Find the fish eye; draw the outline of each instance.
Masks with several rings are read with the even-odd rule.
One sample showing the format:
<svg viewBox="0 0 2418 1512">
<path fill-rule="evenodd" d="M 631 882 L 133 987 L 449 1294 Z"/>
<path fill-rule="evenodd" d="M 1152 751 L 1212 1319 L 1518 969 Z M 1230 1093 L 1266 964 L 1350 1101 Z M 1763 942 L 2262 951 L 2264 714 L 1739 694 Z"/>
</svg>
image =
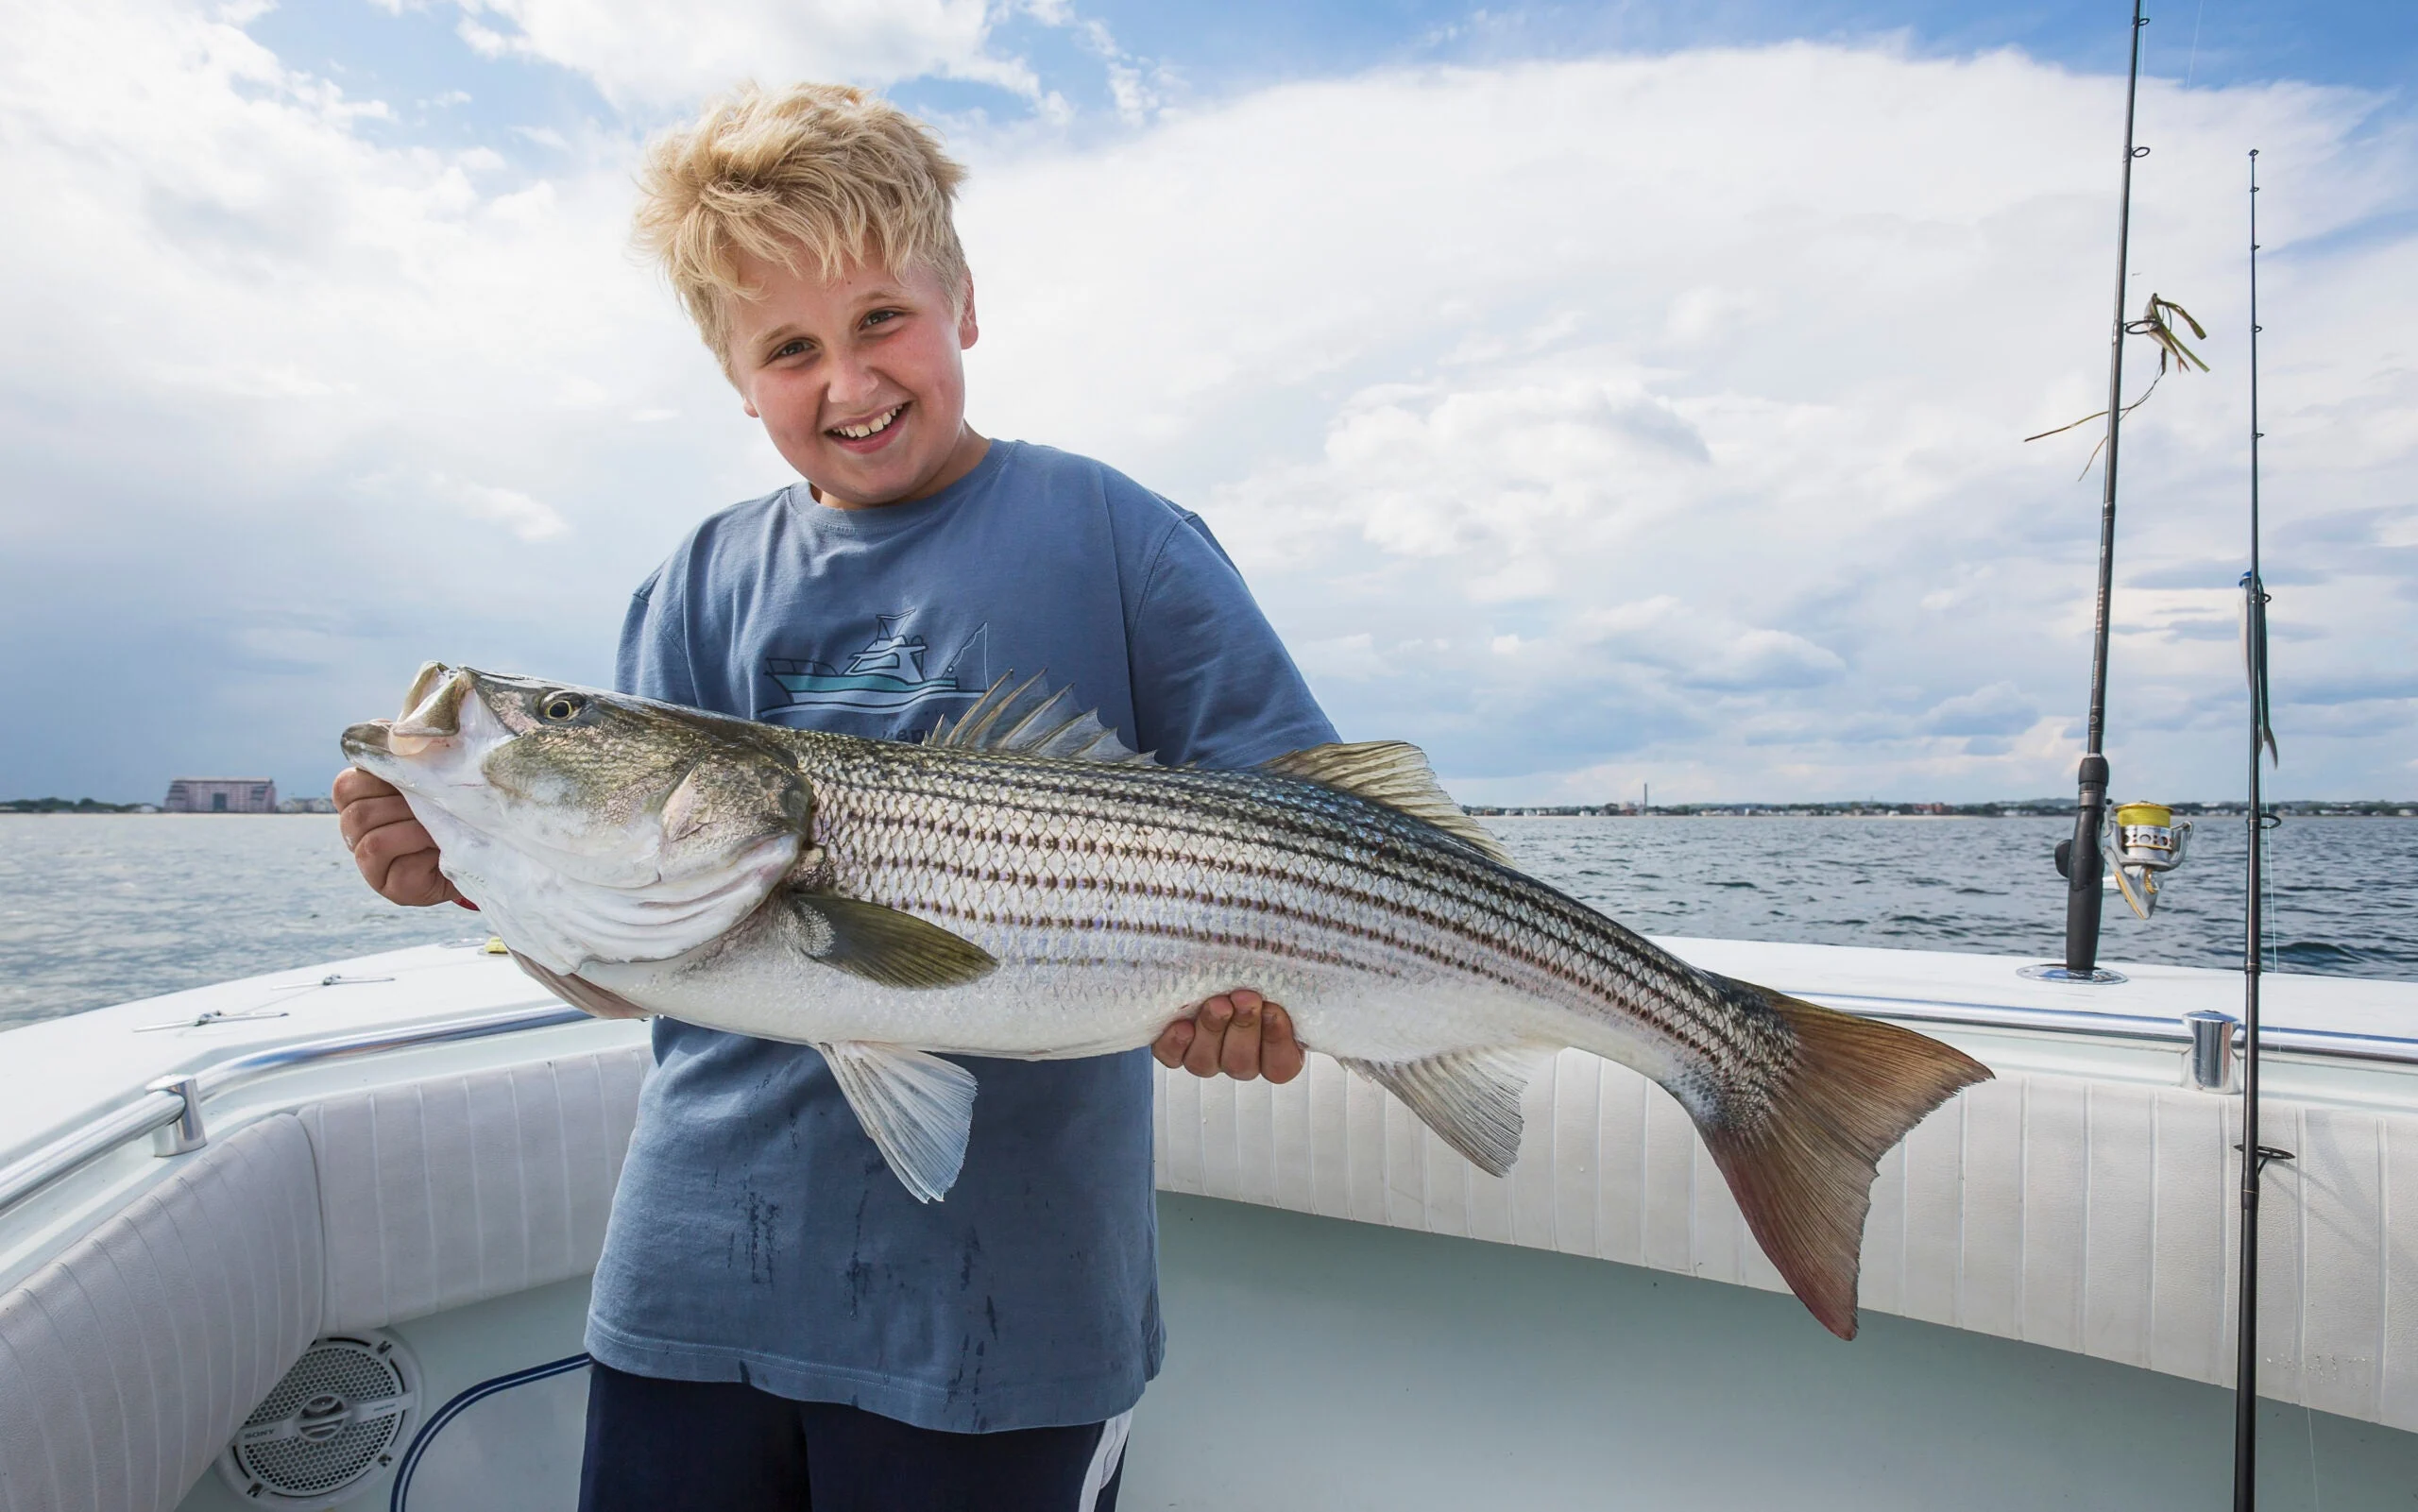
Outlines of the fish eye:
<svg viewBox="0 0 2418 1512">
<path fill-rule="evenodd" d="M 587 707 L 587 701 L 577 694 L 566 691 L 557 691 L 547 696 L 540 705 L 539 710 L 541 717 L 550 722 L 566 723 L 577 719 Z"/>
</svg>

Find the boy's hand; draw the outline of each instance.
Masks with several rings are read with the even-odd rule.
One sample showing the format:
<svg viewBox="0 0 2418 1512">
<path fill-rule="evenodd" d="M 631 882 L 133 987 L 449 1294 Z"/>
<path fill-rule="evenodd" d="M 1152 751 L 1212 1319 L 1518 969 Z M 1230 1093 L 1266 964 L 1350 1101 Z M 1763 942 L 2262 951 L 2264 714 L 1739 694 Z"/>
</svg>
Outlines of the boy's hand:
<svg viewBox="0 0 2418 1512">
<path fill-rule="evenodd" d="M 466 901 L 438 869 L 439 851 L 428 831 L 414 817 L 398 789 L 360 768 L 349 768 L 335 778 L 331 794 L 338 809 L 340 832 L 364 878 L 373 890 L 396 904 L 417 907 Z"/>
<path fill-rule="evenodd" d="M 1208 999 L 1170 1025 L 1151 1046 L 1155 1059 L 1169 1069 L 1181 1066 L 1202 1079 L 1223 1074 L 1244 1082 L 1261 1076 L 1277 1085 L 1297 1078 L 1304 1067 L 1304 1056 L 1286 1010 L 1246 988 Z"/>
</svg>

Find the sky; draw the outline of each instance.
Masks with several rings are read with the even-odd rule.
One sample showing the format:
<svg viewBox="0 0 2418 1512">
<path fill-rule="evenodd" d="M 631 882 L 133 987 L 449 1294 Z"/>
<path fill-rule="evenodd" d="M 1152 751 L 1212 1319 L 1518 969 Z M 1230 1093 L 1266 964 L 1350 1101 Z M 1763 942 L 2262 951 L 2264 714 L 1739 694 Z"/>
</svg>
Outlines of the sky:
<svg viewBox="0 0 2418 1512">
<path fill-rule="evenodd" d="M 1465 803 L 1799 800 L 1974 800 L 2070 792 L 2086 694 L 2099 495 L 2092 426 L 2027 443 L 2103 401 L 2129 12 L 2111 4 L 1774 4 L 1185 6 L 1042 0 L 26 0 L 0 64 L 0 795 L 157 800 L 173 775 L 269 774 L 291 795 L 326 790 L 343 725 L 386 712 L 427 658 L 601 684 L 628 592 L 699 518 L 791 480 L 626 235 L 639 146 L 740 77 L 860 81 L 928 118 L 972 172 L 960 207 L 984 331 L 967 360 L 974 425 L 1096 455 L 1202 516 L 1232 552 L 1345 738 L 1417 740 Z M 2145 26 L 2128 311 L 2160 294 L 2201 320 L 2210 372 L 2169 375 L 2125 427 L 2108 737 L 2119 798 L 2217 799 L 2239 793 L 2246 741 L 2235 589 L 2247 553 L 2246 153 L 2260 149 L 2263 461 L 2282 797 L 2418 796 L 2418 16 L 2401 0 L 2329 7 L 2170 0 Z M 2139 340 L 2128 348 L 2128 400 L 2157 370 Z"/>
</svg>

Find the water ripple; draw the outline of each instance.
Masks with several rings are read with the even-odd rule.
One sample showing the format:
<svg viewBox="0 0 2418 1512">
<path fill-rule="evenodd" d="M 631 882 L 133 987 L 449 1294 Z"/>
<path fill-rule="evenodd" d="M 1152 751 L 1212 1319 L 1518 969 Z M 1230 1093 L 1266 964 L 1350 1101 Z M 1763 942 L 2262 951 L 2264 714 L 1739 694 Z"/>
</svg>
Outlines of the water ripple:
<svg viewBox="0 0 2418 1512">
<path fill-rule="evenodd" d="M 475 936 L 478 922 L 455 909 L 390 908 L 361 885 L 330 818 L 308 816 L 64 816 L 0 815 L 0 1028 L 156 994 L 393 947 Z M 1524 866 L 1643 932 L 2055 957 L 2061 947 L 2064 895 L 2048 856 L 2069 825 L 2055 820 L 1889 820 L 1767 817 L 1677 819 L 1506 818 L 1490 820 Z M 2383 819 L 2293 819 L 2272 835 L 2271 962 L 2281 970 L 2418 980 L 2418 823 Z M 2103 952 L 2108 959 L 2224 967 L 2239 963 L 2242 826 L 2206 821 L 2156 920 L 2143 926 L 2111 894 Z"/>
</svg>

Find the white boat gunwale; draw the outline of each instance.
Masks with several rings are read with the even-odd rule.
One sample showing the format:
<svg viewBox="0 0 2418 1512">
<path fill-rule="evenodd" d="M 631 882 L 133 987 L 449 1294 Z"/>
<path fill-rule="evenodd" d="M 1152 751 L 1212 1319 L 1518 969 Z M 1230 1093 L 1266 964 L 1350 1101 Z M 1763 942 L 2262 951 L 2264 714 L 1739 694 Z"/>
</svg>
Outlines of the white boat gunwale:
<svg viewBox="0 0 2418 1512">
<path fill-rule="evenodd" d="M 587 1013 L 545 995 L 539 1004 L 402 1023 L 336 1034 L 225 1047 L 239 1053 L 210 1058 L 150 1080 L 140 1093 L 128 1088 L 108 1110 L 74 1123 L 0 1166 L 0 1216 L 64 1178 L 145 1134 L 160 1134 L 158 1154 L 172 1158 L 203 1147 L 208 1135 L 207 1100 L 292 1070 L 336 1061 L 441 1045 L 591 1021 Z M 2168 1048 L 2189 1045 L 2193 1036 L 2188 1018 L 2113 1012 L 2087 1007 L 2059 1008 L 1806 988 L 1799 996 L 1859 1016 L 1941 1028 L 2030 1037 L 2073 1035 Z M 2394 1065 L 2418 1064 L 2418 1038 L 2271 1024 L 2261 1029 L 2261 1053 Z M 398 966 L 451 946 L 423 946 L 368 959 Z M 2238 1023 L 2230 1033 L 2238 1049 L 2247 1038 Z M 1820 950 L 1841 947 L 1796 946 L 1784 948 Z M 1670 940 L 1665 946 L 1701 943 Z"/>
</svg>

